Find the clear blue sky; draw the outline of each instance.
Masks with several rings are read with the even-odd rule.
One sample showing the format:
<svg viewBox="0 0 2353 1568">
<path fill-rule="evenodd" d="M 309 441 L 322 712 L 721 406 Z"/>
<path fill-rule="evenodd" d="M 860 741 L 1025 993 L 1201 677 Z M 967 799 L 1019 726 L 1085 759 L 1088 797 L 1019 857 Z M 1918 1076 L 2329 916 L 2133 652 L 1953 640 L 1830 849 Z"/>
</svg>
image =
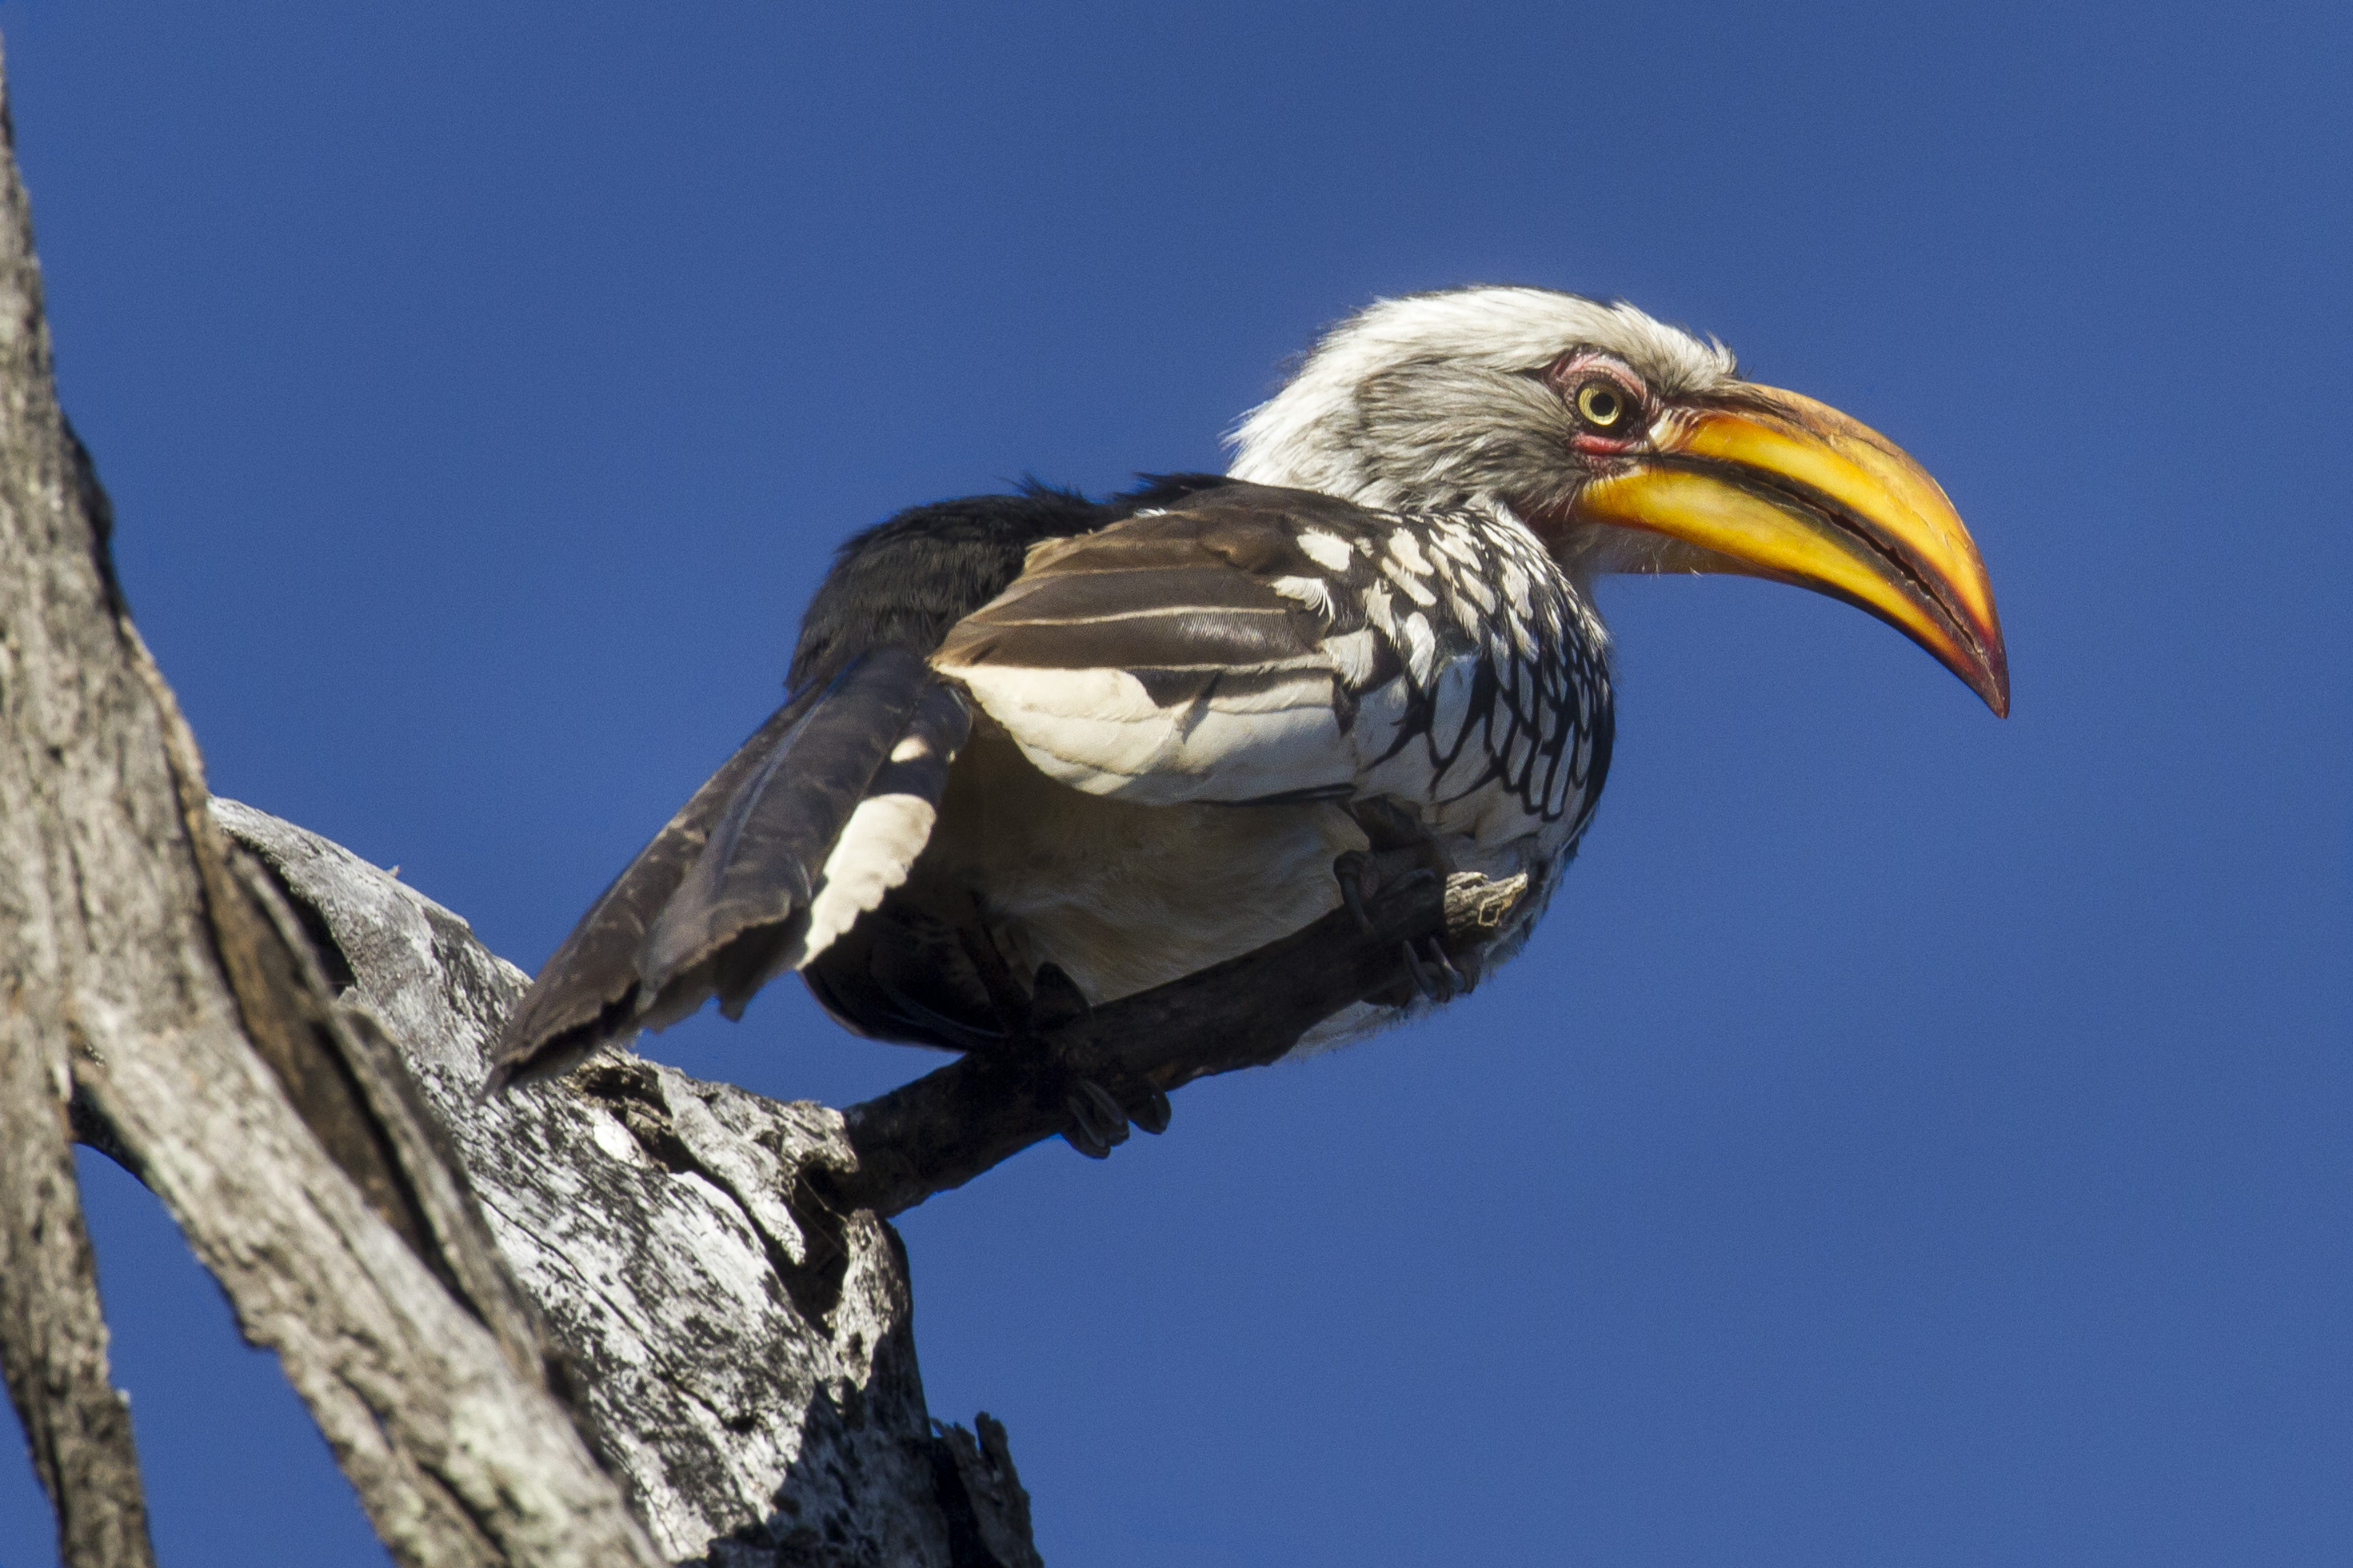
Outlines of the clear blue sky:
<svg viewBox="0 0 2353 1568">
<path fill-rule="evenodd" d="M 116 499 L 127 592 L 206 748 L 214 785 L 403 869 L 525 968 L 775 700 L 797 616 L 839 536 L 904 504 L 1039 475 L 1092 488 L 1220 458 L 1216 437 L 1318 325 L 1381 293 L 1491 279 L 1613 293 L 1726 339 L 1758 377 L 1824 398 L 1897 437 L 1942 479 L 1983 545 L 2010 640 L 2017 715 L 2005 724 L 1885 626 L 1820 597 L 1736 581 L 1617 584 L 1604 599 L 1623 654 L 1618 762 L 1585 855 L 1525 957 L 1443 1019 L 1319 1060 L 1185 1090 L 1171 1131 L 1097 1165 L 1050 1145 L 908 1216 L 923 1371 L 935 1413 L 1003 1416 L 1058 1565 L 2311 1563 L 2353 1561 L 2353 699 L 2347 649 L 2353 34 L 2345 7 L 1496 5 L 1101 7 L 544 5 L 55 5 L 0 4 L 66 400 Z M 94 1163 L 90 1197 L 167 1564 L 365 1563 L 371 1538 L 269 1358 L 237 1348 L 221 1302 L 143 1193 Z M 784 986 L 735 1027 L 699 1020 L 652 1048 L 775 1095 L 862 1096 L 933 1061 L 845 1037 Z M 47 1562 L 50 1537 L 24 1460 L 0 1454 L 0 1566 Z"/>
</svg>

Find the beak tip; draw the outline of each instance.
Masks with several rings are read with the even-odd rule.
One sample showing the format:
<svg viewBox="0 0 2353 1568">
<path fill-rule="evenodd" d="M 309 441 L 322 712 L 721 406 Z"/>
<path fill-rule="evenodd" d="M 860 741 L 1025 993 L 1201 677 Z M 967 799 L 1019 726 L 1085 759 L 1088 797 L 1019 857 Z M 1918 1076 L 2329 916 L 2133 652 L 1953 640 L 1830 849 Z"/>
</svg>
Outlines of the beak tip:
<svg viewBox="0 0 2353 1568">
<path fill-rule="evenodd" d="M 1968 682 L 1998 719 L 2008 719 L 2010 708 L 2010 686 L 2005 649 L 1998 638 L 1993 642 L 1991 652 L 1971 673 Z"/>
</svg>

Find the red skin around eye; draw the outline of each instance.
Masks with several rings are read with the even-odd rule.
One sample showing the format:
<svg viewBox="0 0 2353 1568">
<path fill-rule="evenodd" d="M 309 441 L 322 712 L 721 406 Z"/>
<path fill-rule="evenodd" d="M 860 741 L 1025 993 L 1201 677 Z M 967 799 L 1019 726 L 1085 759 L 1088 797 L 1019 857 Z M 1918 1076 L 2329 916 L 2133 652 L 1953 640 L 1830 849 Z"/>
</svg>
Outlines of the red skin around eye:
<svg viewBox="0 0 2353 1568">
<path fill-rule="evenodd" d="M 1571 437 L 1570 444 L 1573 449 L 1583 454 L 1603 458 L 1620 455 L 1633 448 L 1638 444 L 1635 437 L 1617 438 L 1606 437 L 1590 432 L 1580 430 Z"/>
<path fill-rule="evenodd" d="M 1624 454 L 1637 447 L 1647 430 L 1649 420 L 1642 416 L 1651 405 L 1642 386 L 1620 363 L 1602 353 L 1585 352 L 1566 355 L 1546 372 L 1545 380 L 1565 398 L 1571 396 L 1573 388 L 1592 378 L 1596 373 L 1606 376 L 1623 390 L 1628 409 L 1633 416 L 1623 437 L 1610 437 L 1580 427 L 1570 438 L 1571 448 L 1583 455 L 1601 459 Z"/>
</svg>

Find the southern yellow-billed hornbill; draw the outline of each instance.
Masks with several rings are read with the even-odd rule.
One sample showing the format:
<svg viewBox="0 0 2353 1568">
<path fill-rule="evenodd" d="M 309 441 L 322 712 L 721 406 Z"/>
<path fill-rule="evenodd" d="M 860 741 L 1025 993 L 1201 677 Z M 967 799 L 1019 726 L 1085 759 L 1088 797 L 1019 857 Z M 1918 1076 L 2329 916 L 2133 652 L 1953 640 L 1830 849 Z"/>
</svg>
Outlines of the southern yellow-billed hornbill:
<svg viewBox="0 0 2353 1568">
<path fill-rule="evenodd" d="M 622 872 L 543 970 L 501 1040 L 493 1082 L 564 1068 L 601 1045 L 679 1020 L 715 994 L 732 1017 L 769 978 L 797 969 L 834 1017 L 862 1035 L 976 1052 L 1008 1043 L 1008 991 L 1049 986 L 1096 1004 L 1140 992 L 1275 941 L 1340 905 L 1370 852 L 1418 853 L 1451 868 L 1530 881 L 1481 963 L 1516 950 L 1575 849 L 1604 782 L 1613 734 L 1608 637 L 1591 600 L 1601 573 L 1746 573 L 1841 596 L 1905 631 L 2001 714 L 2009 698 L 2003 642 L 1978 553 L 1938 485 L 1889 441 L 1817 401 L 1740 380 L 1729 353 L 1625 306 L 1530 288 L 1477 288 L 1381 301 L 1328 332 L 1283 390 L 1241 422 L 1229 475 L 1166 477 L 1104 503 L 1043 488 L 914 508 L 850 540 L 808 609 L 790 669 L 788 700 Z M 1324 1021 L 1310 1043 L 1356 1033 L 1397 1011 L 1374 1000 Z M 1452 994 L 1443 954 L 1408 955 L 1422 989 Z"/>
</svg>

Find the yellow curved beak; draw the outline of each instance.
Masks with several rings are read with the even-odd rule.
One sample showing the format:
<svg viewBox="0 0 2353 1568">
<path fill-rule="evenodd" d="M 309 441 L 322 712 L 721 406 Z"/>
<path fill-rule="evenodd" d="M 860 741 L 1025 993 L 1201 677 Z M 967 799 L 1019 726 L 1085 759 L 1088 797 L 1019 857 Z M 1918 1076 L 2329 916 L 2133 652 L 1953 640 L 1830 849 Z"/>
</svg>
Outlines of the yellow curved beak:
<svg viewBox="0 0 2353 1568">
<path fill-rule="evenodd" d="M 1572 508 L 1577 519 L 1661 533 L 1721 558 L 1699 569 L 1735 572 L 1795 584 L 1846 600 L 1896 626 L 1960 678 L 2000 717 L 2010 708 L 2006 653 L 1987 574 L 1973 542 L 1940 487 L 1916 462 L 1883 437 L 1827 405 L 1796 393 L 1746 385 L 1730 395 L 1668 411 L 1652 432 L 1652 447 L 1627 469 L 1588 483 Z"/>
</svg>

